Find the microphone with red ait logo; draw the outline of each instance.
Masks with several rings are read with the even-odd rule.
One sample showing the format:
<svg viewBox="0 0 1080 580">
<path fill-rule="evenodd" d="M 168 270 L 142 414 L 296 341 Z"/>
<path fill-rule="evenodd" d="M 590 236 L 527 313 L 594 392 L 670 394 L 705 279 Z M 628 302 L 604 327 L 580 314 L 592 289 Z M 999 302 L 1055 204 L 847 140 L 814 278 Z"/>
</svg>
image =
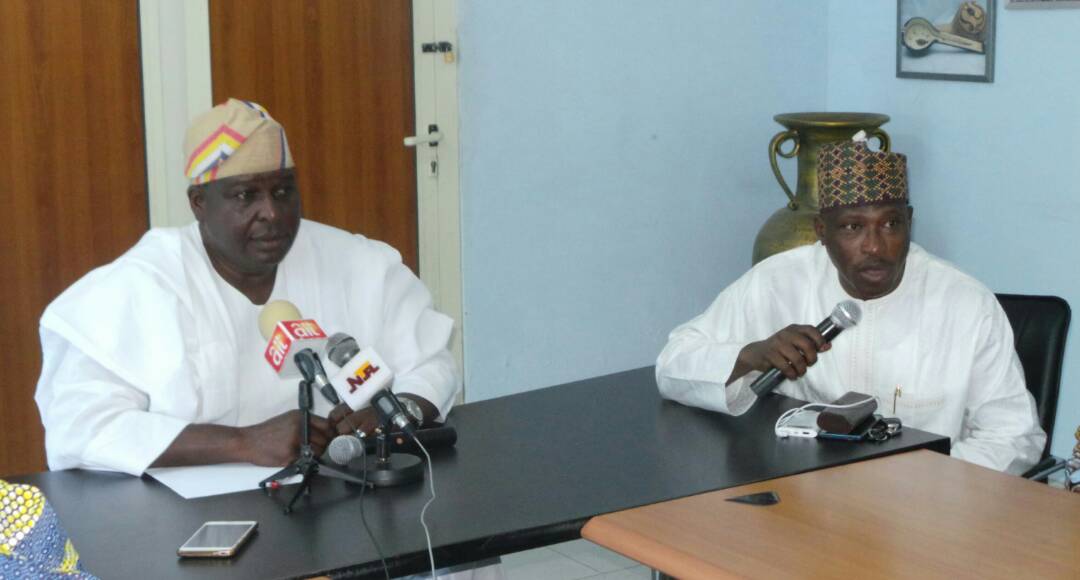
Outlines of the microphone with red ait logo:
<svg viewBox="0 0 1080 580">
<path fill-rule="evenodd" d="M 320 326 L 312 319 L 303 319 L 297 307 L 288 301 L 278 300 L 266 304 L 261 312 L 258 320 L 260 332 L 268 342 L 264 357 L 280 378 L 294 378 L 302 376 L 317 387 L 332 405 L 340 404 L 340 400 L 337 396 L 316 353 L 324 349 L 327 343 L 327 336 Z"/>
<path fill-rule="evenodd" d="M 344 403 L 354 410 L 358 410 L 368 405 L 373 395 L 381 389 L 389 389 L 394 377 L 393 372 L 373 348 L 360 348 L 355 339 L 345 333 L 334 333 L 327 342 L 327 358 L 334 364 L 340 367 L 330 380 L 331 384 Z"/>
</svg>

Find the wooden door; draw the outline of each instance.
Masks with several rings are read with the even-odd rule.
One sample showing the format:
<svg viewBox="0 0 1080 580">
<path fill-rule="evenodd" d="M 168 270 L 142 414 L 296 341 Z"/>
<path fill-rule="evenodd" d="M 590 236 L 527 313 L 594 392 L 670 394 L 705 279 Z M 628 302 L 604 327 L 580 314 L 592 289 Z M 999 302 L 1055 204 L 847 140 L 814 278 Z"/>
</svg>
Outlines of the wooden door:
<svg viewBox="0 0 1080 580">
<path fill-rule="evenodd" d="M 45 469 L 43 430 L 33 397 L 41 365 L 38 321 L 45 306 L 65 288 L 94 267 L 107 263 L 135 243 L 148 227 L 145 158 L 137 0 L 0 0 L 0 201 L 6 215 L 0 230 L 0 260 L 4 265 L 4 280 L 0 287 L 0 312 L 5 328 L 0 334 L 0 366 L 4 371 L 3 393 L 0 397 L 0 476 Z"/>
<path fill-rule="evenodd" d="M 399 249 L 407 265 L 417 271 L 417 223 L 415 153 L 402 145 L 402 138 L 415 133 L 411 0 L 210 0 L 211 60 L 214 103 L 221 103 L 231 96 L 262 103 L 285 127 L 298 170 L 305 217 L 384 241 Z"/>
</svg>

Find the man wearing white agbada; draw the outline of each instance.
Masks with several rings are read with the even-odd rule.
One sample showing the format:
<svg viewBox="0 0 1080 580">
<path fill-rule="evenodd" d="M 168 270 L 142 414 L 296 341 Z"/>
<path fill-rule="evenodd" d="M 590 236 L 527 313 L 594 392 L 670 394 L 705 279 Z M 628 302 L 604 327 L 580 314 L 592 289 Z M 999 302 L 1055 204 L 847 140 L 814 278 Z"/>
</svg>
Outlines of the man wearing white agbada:
<svg viewBox="0 0 1080 580">
<path fill-rule="evenodd" d="M 907 200 L 906 159 L 900 154 L 869 151 L 864 142 L 848 142 L 822 148 L 819 158 L 820 213 L 814 225 L 820 243 L 790 250 L 765 259 L 723 291 L 703 314 L 673 330 L 657 362 L 657 380 L 662 396 L 686 404 L 739 416 L 756 400 L 748 385 L 768 368 L 779 368 L 787 379 L 777 391 L 807 401 L 829 402 L 852 390 L 877 396 L 884 414 L 899 416 L 906 425 L 951 437 L 953 456 L 994 469 L 1020 474 L 1038 460 L 1046 442 L 1015 350 L 1011 328 L 994 295 L 980 283 L 910 242 L 912 210 Z M 863 313 L 860 322 L 827 344 L 814 326 L 795 322 L 816 322 L 825 318 L 841 300 L 856 299 Z"/>
<path fill-rule="evenodd" d="M 192 122 L 186 141 L 190 204 L 198 222 L 186 227 L 153 229 L 117 261 L 92 271 L 57 298 L 44 312 L 40 326 L 44 363 L 36 397 L 45 427 L 48 462 L 51 470 L 79 467 L 140 474 L 149 467 L 238 462 L 281 467 L 298 453 L 297 380 L 278 378 L 262 357 L 266 343 L 259 333 L 257 317 L 268 300 L 289 300 L 331 332 L 342 331 L 375 348 L 396 373 L 394 392 L 417 403 L 424 421 L 445 418 L 461 385 L 447 347 L 453 320 L 432 310 L 430 292 L 402 263 L 398 253 L 385 244 L 302 219 L 291 154 L 282 127 L 255 103 L 231 100 Z M 327 402 L 316 394 L 310 436 L 318 454 L 336 432 L 371 431 L 376 421 L 370 407 L 351 414 L 343 407 L 332 412 Z"/>
</svg>

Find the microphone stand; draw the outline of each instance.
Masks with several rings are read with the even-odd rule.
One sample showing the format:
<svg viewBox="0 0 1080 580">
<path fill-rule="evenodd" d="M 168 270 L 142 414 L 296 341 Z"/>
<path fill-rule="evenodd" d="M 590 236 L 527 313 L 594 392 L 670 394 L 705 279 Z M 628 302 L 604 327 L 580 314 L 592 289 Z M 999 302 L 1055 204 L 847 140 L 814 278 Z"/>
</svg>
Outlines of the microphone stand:
<svg viewBox="0 0 1080 580">
<path fill-rule="evenodd" d="M 311 411 L 313 406 L 312 387 L 312 381 L 302 380 L 299 383 L 299 408 L 301 412 L 300 436 L 301 436 L 299 457 L 287 466 L 259 483 L 260 488 L 265 490 L 269 486 L 294 475 L 303 475 L 301 483 L 284 510 L 285 515 L 291 513 L 293 506 L 301 494 L 305 493 L 310 494 L 311 476 L 318 475 L 341 479 L 346 482 L 373 487 L 372 483 L 362 480 L 352 475 L 321 462 L 315 455 L 310 444 L 309 424 Z"/>
<path fill-rule="evenodd" d="M 378 487 L 389 487 L 407 484 L 421 480 L 423 476 L 423 463 L 420 457 L 406 453 L 393 453 L 389 444 L 387 433 L 391 426 L 380 418 L 381 425 L 375 437 L 376 449 L 375 457 L 365 456 L 362 460 L 366 462 L 366 477 L 369 484 Z"/>
</svg>

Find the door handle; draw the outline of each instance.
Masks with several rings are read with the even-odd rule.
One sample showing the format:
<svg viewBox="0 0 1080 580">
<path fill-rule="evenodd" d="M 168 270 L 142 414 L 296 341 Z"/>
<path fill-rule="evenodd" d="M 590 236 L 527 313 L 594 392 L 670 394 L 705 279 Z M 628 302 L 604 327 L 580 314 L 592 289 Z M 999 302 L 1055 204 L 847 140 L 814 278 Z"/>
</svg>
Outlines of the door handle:
<svg viewBox="0 0 1080 580">
<path fill-rule="evenodd" d="M 443 136 L 439 131 L 437 125 L 432 124 L 428 126 L 429 131 L 427 135 L 413 136 L 404 137 L 404 145 L 407 147 L 414 147 L 423 144 L 427 144 L 432 147 L 437 146 Z"/>
</svg>

